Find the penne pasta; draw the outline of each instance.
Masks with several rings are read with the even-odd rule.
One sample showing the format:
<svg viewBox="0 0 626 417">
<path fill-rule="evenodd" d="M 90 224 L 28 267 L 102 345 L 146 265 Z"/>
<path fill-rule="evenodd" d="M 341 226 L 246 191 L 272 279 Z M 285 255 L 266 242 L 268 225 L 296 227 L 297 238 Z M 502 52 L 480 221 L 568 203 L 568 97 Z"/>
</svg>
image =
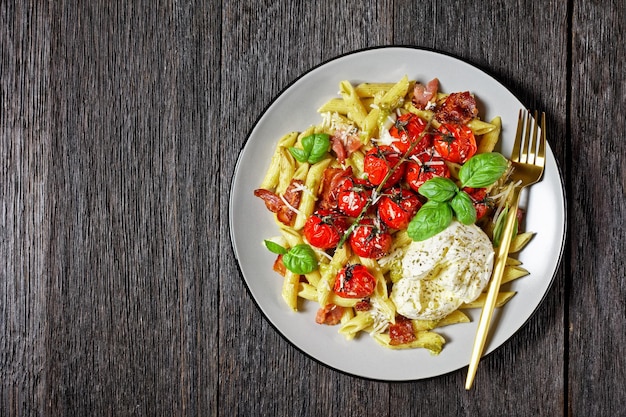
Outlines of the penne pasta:
<svg viewBox="0 0 626 417">
<path fill-rule="evenodd" d="M 405 101 L 405 97 L 407 94 L 409 89 L 410 83 L 407 76 L 405 76 L 390 88 L 381 98 L 377 105 L 385 110 L 390 111 L 403 105 Z"/>
<path fill-rule="evenodd" d="M 295 177 L 296 167 L 296 161 L 288 150 L 287 148 L 281 148 L 280 153 L 279 176 L 278 183 L 276 186 L 276 192 L 279 194 L 283 194 L 291 183 L 292 179 L 297 178 Z"/>
<path fill-rule="evenodd" d="M 530 273 L 525 269 L 518 266 L 506 265 L 503 273 L 502 280 L 501 284 L 507 283 L 527 275 Z"/>
<path fill-rule="evenodd" d="M 498 116 L 492 120 L 490 125 L 494 127 L 490 130 L 483 133 L 478 145 L 477 153 L 484 153 L 493 152 L 496 146 L 500 139 L 501 131 L 501 118 Z"/>
<path fill-rule="evenodd" d="M 476 136 L 481 136 L 492 132 L 497 128 L 494 124 L 483 121 L 477 118 L 473 118 L 467 125 L 472 131 Z"/>
<path fill-rule="evenodd" d="M 270 165 L 259 187 L 268 190 L 275 188 L 278 184 L 281 170 L 281 160 L 283 157 L 283 150 L 293 146 L 298 135 L 298 132 L 292 132 L 285 135 L 279 140 L 274 153 L 271 159 Z"/>
<path fill-rule="evenodd" d="M 477 299 L 472 302 L 465 303 L 459 307 L 459 309 L 480 308 L 484 307 L 486 297 L 486 293 L 482 293 Z M 516 292 L 510 291 L 501 291 L 496 298 L 496 307 L 501 307 L 505 304 L 514 296 Z"/>
<path fill-rule="evenodd" d="M 359 96 L 363 98 L 368 97 L 374 97 L 386 94 L 389 91 L 394 87 L 395 83 L 359 83 L 355 88 L 355 90 Z"/>
<path fill-rule="evenodd" d="M 329 299 L 331 296 L 331 290 L 334 284 L 336 275 L 339 271 L 348 261 L 349 254 L 347 244 L 336 250 L 330 263 L 321 267 L 321 277 L 317 288 L 318 292 L 318 301 L 321 306 L 325 305 L 329 303 Z"/>
<path fill-rule="evenodd" d="M 509 253 L 516 253 L 525 247 L 532 238 L 535 233 L 526 232 L 524 233 L 518 233 L 512 240 L 509 249 Z"/>
<path fill-rule="evenodd" d="M 342 81 L 340 84 L 340 93 L 342 96 L 348 107 L 347 116 L 356 123 L 356 125 L 362 128 L 363 127 L 363 123 L 367 115 L 367 111 L 360 98 L 356 92 L 352 84 L 347 81 Z"/>
<path fill-rule="evenodd" d="M 424 348 L 430 351 L 431 354 L 438 355 L 441 351 L 446 340 L 440 335 L 438 333 L 426 331 L 421 331 L 417 333 L 416 340 L 408 343 L 404 343 L 395 345 L 391 343 L 391 339 L 388 334 L 375 334 L 374 338 L 378 343 L 387 348 L 399 350 L 400 349 L 407 349 Z"/>
<path fill-rule="evenodd" d="M 294 311 L 298 310 L 297 304 L 298 302 L 299 278 L 299 274 L 297 274 L 287 270 L 284 278 L 283 283 L 281 295 L 284 300 L 289 308 Z"/>
<path fill-rule="evenodd" d="M 359 312 L 341 325 L 339 333 L 347 337 L 352 338 L 358 333 L 362 331 L 365 331 L 370 328 L 374 323 L 374 319 L 369 312 Z"/>
<path fill-rule="evenodd" d="M 305 182 L 305 188 L 311 192 L 303 193 L 293 228 L 299 230 L 303 228 L 307 218 L 313 213 L 315 203 L 317 199 L 317 191 L 319 187 L 323 173 L 330 163 L 331 159 L 327 158 L 311 166 L 308 171 Z"/>
<path fill-rule="evenodd" d="M 456 310 L 451 313 L 442 319 L 437 323 L 437 327 L 441 327 L 461 323 L 466 323 L 470 322 L 470 318 L 464 313 L 460 310 Z"/>
</svg>

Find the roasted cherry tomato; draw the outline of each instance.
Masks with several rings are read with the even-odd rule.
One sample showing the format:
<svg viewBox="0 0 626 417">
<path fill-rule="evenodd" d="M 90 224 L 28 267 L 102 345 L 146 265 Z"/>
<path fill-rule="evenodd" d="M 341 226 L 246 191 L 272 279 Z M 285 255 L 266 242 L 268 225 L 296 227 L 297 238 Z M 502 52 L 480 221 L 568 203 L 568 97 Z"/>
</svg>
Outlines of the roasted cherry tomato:
<svg viewBox="0 0 626 417">
<path fill-rule="evenodd" d="M 435 118 L 442 123 L 453 123 L 465 125 L 478 115 L 478 111 L 475 98 L 467 91 L 463 92 L 457 92 L 449 94 L 448 96 L 435 113 Z"/>
<path fill-rule="evenodd" d="M 476 216 L 477 220 L 484 216 L 491 208 L 493 204 L 491 200 L 488 196 L 485 188 L 476 188 L 464 187 L 463 190 L 469 195 L 476 210 Z"/>
<path fill-rule="evenodd" d="M 407 113 L 397 118 L 394 124 L 389 130 L 390 135 L 398 140 L 390 145 L 397 150 L 403 155 L 407 152 L 414 143 L 414 142 L 419 141 L 410 152 L 411 155 L 419 153 L 424 151 L 431 145 L 432 141 L 431 135 L 420 136 L 424 130 L 427 124 L 425 121 L 416 115 L 411 113 Z"/>
<path fill-rule="evenodd" d="M 436 150 L 442 158 L 451 162 L 460 163 L 464 163 L 476 153 L 477 149 L 476 141 L 473 133 L 471 129 L 465 125 L 444 123 L 438 128 L 439 132 L 434 139 L 434 146 Z"/>
<path fill-rule="evenodd" d="M 370 183 L 374 185 L 380 185 L 385 179 L 388 173 L 392 171 L 385 183 L 383 187 L 390 187 L 398 183 L 403 176 L 404 172 L 404 164 L 397 166 L 402 157 L 396 150 L 389 146 L 380 146 L 373 148 L 366 153 L 364 160 L 364 170 Z"/>
<path fill-rule="evenodd" d="M 327 249 L 335 247 L 338 243 L 348 227 L 346 219 L 339 213 L 329 210 L 318 210 L 311 215 L 307 220 L 304 226 L 304 234 L 307 240 L 311 245 L 321 249 Z"/>
<path fill-rule="evenodd" d="M 337 199 L 338 209 L 343 213 L 351 217 L 355 217 L 359 216 L 365 207 L 371 195 L 371 191 L 367 186 L 365 182 L 361 180 L 349 177 L 343 181 L 339 187 L 339 191 L 337 195 Z"/>
<path fill-rule="evenodd" d="M 367 217 L 361 220 L 350 236 L 349 241 L 351 248 L 356 255 L 366 258 L 378 259 L 387 254 L 391 248 L 393 239 L 391 235 L 387 230 L 386 226 L 377 219 Z"/>
<path fill-rule="evenodd" d="M 369 296 L 373 293 L 376 286 L 376 279 L 363 264 L 350 264 L 340 270 L 336 277 L 333 290 L 338 296 L 345 298 L 364 298 Z"/>
<path fill-rule="evenodd" d="M 387 190 L 378 203 L 378 214 L 380 219 L 391 229 L 406 229 L 410 221 L 422 205 L 420 199 L 411 191 L 397 187 Z"/>
<path fill-rule="evenodd" d="M 421 154 L 413 157 L 406 163 L 405 180 L 408 185 L 415 191 L 417 192 L 423 183 L 432 178 L 437 177 L 450 177 L 450 172 L 448 167 L 442 158 L 430 155 L 426 153 Z"/>
</svg>

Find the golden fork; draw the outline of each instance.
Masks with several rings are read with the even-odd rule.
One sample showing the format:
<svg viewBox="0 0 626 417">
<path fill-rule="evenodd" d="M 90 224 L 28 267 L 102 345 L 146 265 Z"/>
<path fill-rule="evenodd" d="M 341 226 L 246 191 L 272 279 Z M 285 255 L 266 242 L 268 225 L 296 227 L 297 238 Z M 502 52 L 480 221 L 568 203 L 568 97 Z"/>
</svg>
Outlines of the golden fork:
<svg viewBox="0 0 626 417">
<path fill-rule="evenodd" d="M 543 173 L 545 162 L 546 134 L 545 129 L 545 113 L 541 113 L 541 120 L 540 137 L 538 131 L 538 112 L 534 111 L 534 118 L 529 111 L 520 110 L 515 141 L 512 154 L 510 159 L 513 167 L 510 179 L 513 183 L 519 183 L 513 190 L 511 205 L 508 211 L 498 250 L 494 268 L 485 303 L 479 321 L 473 349 L 469 365 L 465 388 L 469 390 L 472 386 L 480 359 L 482 355 L 489 330 L 497 296 L 499 290 L 513 232 L 521 190 L 539 181 Z"/>
</svg>

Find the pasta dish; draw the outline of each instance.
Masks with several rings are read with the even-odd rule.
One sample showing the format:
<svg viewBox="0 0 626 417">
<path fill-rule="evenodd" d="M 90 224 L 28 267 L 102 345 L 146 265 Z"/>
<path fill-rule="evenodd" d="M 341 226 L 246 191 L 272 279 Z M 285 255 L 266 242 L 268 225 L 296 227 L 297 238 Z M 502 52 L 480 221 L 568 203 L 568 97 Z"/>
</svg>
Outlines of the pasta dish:
<svg viewBox="0 0 626 417">
<path fill-rule="evenodd" d="M 301 302 L 318 303 L 317 324 L 336 326 L 348 340 L 367 333 L 382 346 L 394 349 L 425 348 L 434 354 L 440 353 L 446 341 L 437 328 L 470 321 L 462 310 L 481 307 L 493 262 L 493 248 L 498 246 L 502 220 L 506 217 L 508 196 L 513 185 L 508 179 L 510 164 L 506 158 L 494 150 L 500 138 L 502 125 L 499 117 L 486 121 L 481 120 L 475 98 L 469 91 L 446 93 L 440 91 L 437 78 L 423 83 L 404 77 L 395 83 L 353 83 L 343 80 L 339 85 L 339 97 L 331 98 L 319 108 L 320 123 L 279 137 L 268 169 L 254 194 L 262 199 L 276 221 L 277 235 L 264 240 L 266 248 L 277 255 L 273 269 L 283 277 L 282 296 L 288 308 L 297 312 Z M 529 274 L 514 257 L 509 256 L 502 283 L 508 282 Z M 517 231 L 508 253 L 513 254 L 521 250 L 532 237 L 533 233 Z M 501 290 L 497 305 L 502 305 L 515 294 Z M 520 210 L 517 221 L 521 231 L 523 214 Z"/>
</svg>

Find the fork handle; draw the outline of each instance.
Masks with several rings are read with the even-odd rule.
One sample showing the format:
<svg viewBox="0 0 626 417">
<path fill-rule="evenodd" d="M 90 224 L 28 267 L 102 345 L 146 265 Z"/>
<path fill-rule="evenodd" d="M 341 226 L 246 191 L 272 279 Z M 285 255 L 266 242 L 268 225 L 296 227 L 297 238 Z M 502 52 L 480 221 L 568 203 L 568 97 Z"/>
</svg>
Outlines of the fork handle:
<svg viewBox="0 0 626 417">
<path fill-rule="evenodd" d="M 512 202 L 508 212 L 499 247 L 496 260 L 485 303 L 479 320 L 477 332 L 469 365 L 465 388 L 469 390 L 472 386 L 479 362 L 483 352 L 495 306 L 497 297 L 499 291 L 512 237 L 519 201 L 521 187 L 515 187 L 512 196 Z"/>
</svg>

